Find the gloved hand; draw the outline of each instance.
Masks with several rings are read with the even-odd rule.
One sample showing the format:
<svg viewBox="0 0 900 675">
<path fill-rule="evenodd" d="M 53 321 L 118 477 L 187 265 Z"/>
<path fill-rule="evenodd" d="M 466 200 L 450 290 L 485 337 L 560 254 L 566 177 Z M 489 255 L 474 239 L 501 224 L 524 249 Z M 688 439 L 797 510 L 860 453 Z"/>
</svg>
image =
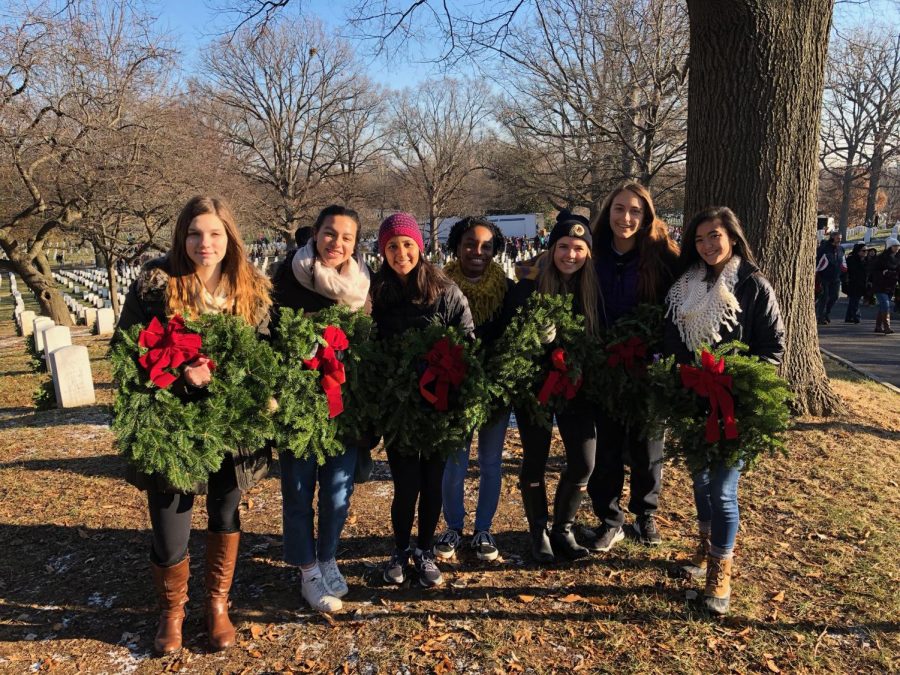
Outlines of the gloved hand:
<svg viewBox="0 0 900 675">
<path fill-rule="evenodd" d="M 545 345 L 552 343 L 555 339 L 557 334 L 555 324 L 550 323 L 543 326 L 539 327 L 538 331 L 540 342 Z"/>
</svg>

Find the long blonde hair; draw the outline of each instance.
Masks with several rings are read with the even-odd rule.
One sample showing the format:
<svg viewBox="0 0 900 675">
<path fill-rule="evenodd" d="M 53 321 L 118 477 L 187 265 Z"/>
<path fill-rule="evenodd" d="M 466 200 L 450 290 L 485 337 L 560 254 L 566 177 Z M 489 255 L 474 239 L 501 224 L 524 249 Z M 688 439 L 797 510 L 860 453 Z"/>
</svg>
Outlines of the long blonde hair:
<svg viewBox="0 0 900 675">
<path fill-rule="evenodd" d="M 243 317 L 251 325 L 257 324 L 263 317 L 271 305 L 271 282 L 251 265 L 246 256 L 244 245 L 231 210 L 223 199 L 212 196 L 198 195 L 189 200 L 178 216 L 169 253 L 170 276 L 167 291 L 167 311 L 170 315 L 178 313 L 189 315 L 198 315 L 203 286 L 196 274 L 194 264 L 187 255 L 186 241 L 190 224 L 198 215 L 211 214 L 219 218 L 224 225 L 228 241 L 225 255 L 222 261 L 222 275 L 227 296 L 227 312 Z"/>
<path fill-rule="evenodd" d="M 537 279 L 537 289 L 539 293 L 555 295 L 569 293 L 574 293 L 581 306 L 581 312 L 585 319 L 585 329 L 588 334 L 595 337 L 599 334 L 600 324 L 598 313 L 598 281 L 590 250 L 583 266 L 573 276 L 568 284 L 554 262 L 554 253 L 560 241 L 556 241 L 548 252 L 549 260 L 543 267 Z"/>
</svg>

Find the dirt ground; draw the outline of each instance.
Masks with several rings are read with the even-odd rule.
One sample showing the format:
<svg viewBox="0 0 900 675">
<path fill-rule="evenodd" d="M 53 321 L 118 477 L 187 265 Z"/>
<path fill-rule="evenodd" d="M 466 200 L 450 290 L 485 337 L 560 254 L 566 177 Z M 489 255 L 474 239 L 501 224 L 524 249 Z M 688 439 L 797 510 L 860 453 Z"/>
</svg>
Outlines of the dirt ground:
<svg viewBox="0 0 900 675">
<path fill-rule="evenodd" d="M 73 341 L 90 347 L 99 404 L 70 411 L 36 411 L 31 395 L 48 376 L 30 372 L 23 339 L 14 335 L 8 292 L 4 285 L 0 307 L 0 672 L 190 673 L 649 672 L 891 672 L 900 670 L 900 568 L 896 545 L 900 534 L 900 396 L 834 366 L 830 372 L 846 412 L 832 419 L 798 418 L 789 436 L 789 456 L 768 459 L 741 481 L 742 524 L 738 542 L 732 616 L 717 621 L 700 612 L 691 598 L 700 588 L 674 573 L 693 545 L 693 507 L 687 473 L 679 466 L 667 464 L 659 519 L 664 542 L 653 550 L 627 540 L 607 554 L 543 569 L 528 562 L 524 515 L 515 485 L 521 450 L 516 431 L 508 433 L 500 509 L 494 524 L 502 559 L 488 564 L 466 557 L 443 566 L 447 582 L 438 590 L 386 587 L 376 569 L 390 553 L 390 479 L 384 455 L 377 452 L 374 479 L 357 487 L 338 557 L 351 588 L 343 611 L 330 616 L 307 611 L 301 600 L 298 575 L 281 561 L 281 506 L 277 471 L 244 497 L 241 516 L 244 532 L 232 601 L 232 617 L 239 631 L 238 645 L 223 653 L 207 653 L 202 612 L 204 501 L 198 498 L 191 547 L 192 584 L 183 652 L 160 660 L 150 655 L 156 620 L 148 567 L 149 523 L 143 495 L 123 481 L 124 465 L 115 453 L 109 422 L 113 388 L 105 357 L 106 341 L 78 328 Z M 552 487 L 561 467 L 561 446 L 556 439 L 548 476 Z M 473 511 L 478 470 L 473 464 L 467 484 L 467 504 Z M 595 520 L 586 506 L 580 517 L 589 526 Z"/>
</svg>

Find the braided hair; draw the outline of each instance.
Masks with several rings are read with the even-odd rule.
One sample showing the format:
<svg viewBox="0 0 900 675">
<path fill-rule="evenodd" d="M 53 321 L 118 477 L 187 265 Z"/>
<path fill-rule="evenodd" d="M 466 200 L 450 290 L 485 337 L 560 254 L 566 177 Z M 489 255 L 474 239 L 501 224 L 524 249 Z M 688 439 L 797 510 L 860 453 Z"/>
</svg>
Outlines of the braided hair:
<svg viewBox="0 0 900 675">
<path fill-rule="evenodd" d="M 492 243 L 492 258 L 505 249 L 505 238 L 499 227 L 485 217 L 475 216 L 467 216 L 456 222 L 452 227 L 447 240 L 447 244 L 450 251 L 453 255 L 458 255 L 457 251 L 464 234 L 471 229 L 477 226 L 485 227 L 490 230 L 493 236 Z"/>
</svg>

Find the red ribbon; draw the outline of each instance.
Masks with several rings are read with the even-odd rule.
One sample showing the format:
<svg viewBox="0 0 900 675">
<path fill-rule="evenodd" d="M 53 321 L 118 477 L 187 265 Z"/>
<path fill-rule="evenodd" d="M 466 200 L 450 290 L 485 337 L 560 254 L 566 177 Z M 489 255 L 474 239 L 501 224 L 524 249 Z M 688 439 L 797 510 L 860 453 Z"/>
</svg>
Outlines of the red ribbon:
<svg viewBox="0 0 900 675">
<path fill-rule="evenodd" d="M 466 375 L 467 367 L 463 357 L 463 345 L 451 345 L 449 338 L 442 338 L 435 342 L 431 349 L 425 356 L 427 366 L 419 381 L 419 390 L 422 397 L 439 411 L 447 411 L 449 402 L 448 398 L 450 385 L 458 389 Z M 434 382 L 434 393 L 426 388 Z"/>
<path fill-rule="evenodd" d="M 732 384 L 732 376 L 724 374 L 725 366 L 725 357 L 718 359 L 711 353 L 705 350 L 701 355 L 701 368 L 684 365 L 680 365 L 680 373 L 683 386 L 710 400 L 710 411 L 706 424 L 706 441 L 711 443 L 719 441 L 721 437 L 719 425 L 720 413 L 724 426 L 725 439 L 734 439 L 738 437 L 738 431 L 734 413 L 734 402 L 731 394 Z"/>
<path fill-rule="evenodd" d="M 645 359 L 648 348 L 641 338 L 637 336 L 633 336 L 626 341 L 615 343 L 607 346 L 607 350 L 610 354 L 607 360 L 607 366 L 614 367 L 623 364 L 626 370 L 630 371 L 636 369 L 644 369 L 645 365 L 641 362 L 635 363 L 635 359 Z"/>
<path fill-rule="evenodd" d="M 541 405 L 546 405 L 551 396 L 560 395 L 564 396 L 566 400 L 571 400 L 577 393 L 582 383 L 581 376 L 574 383 L 568 376 L 568 367 L 566 363 L 566 352 L 561 348 L 555 348 L 551 355 L 551 361 L 552 369 L 547 376 L 538 395 L 538 400 Z"/>
<path fill-rule="evenodd" d="M 174 369 L 199 357 L 205 357 L 199 352 L 203 342 L 199 334 L 187 331 L 183 318 L 177 314 L 169 320 L 164 328 L 155 316 L 146 328 L 140 332 L 138 342 L 140 346 L 149 349 L 137 359 L 141 366 L 148 371 L 151 381 L 162 389 L 168 388 L 178 377 L 165 369 Z M 209 360 L 208 367 L 214 371 L 215 364 Z"/>
<path fill-rule="evenodd" d="M 321 383 L 328 403 L 330 419 L 344 411 L 341 386 L 346 380 L 344 365 L 337 357 L 337 353 L 344 351 L 350 346 L 346 334 L 337 326 L 327 326 L 322 334 L 326 345 L 319 345 L 316 354 L 310 359 L 302 361 L 305 366 L 314 370 L 322 370 Z"/>
</svg>

